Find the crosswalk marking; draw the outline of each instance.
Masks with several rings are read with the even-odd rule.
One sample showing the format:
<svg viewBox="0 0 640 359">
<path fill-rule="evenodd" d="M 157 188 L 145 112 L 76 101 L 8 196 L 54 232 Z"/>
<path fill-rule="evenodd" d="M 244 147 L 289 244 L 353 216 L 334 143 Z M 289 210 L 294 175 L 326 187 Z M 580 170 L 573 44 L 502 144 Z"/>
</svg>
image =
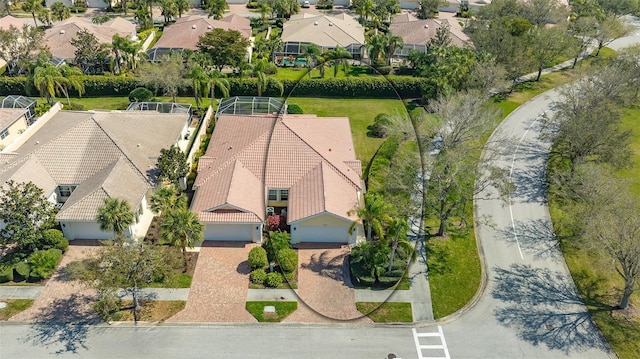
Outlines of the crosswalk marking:
<svg viewBox="0 0 640 359">
<path fill-rule="evenodd" d="M 450 359 L 450 357 L 443 331 L 441 326 L 437 326 L 438 330 L 437 332 L 430 332 L 420 333 L 414 328 L 412 328 L 413 335 L 415 344 L 419 359 Z M 420 344 L 420 338 L 439 338 L 440 344 L 431 343 L 427 344 Z M 423 350 L 440 351 L 444 356 L 423 356 Z"/>
</svg>

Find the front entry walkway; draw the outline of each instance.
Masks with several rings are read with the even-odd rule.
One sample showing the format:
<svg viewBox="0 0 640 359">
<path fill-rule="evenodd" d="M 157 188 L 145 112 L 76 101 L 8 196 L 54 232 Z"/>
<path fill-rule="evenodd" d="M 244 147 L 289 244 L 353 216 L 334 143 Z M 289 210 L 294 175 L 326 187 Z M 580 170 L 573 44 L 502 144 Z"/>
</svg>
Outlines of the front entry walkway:
<svg viewBox="0 0 640 359">
<path fill-rule="evenodd" d="M 249 267 L 247 263 L 248 252 L 255 244 L 227 242 L 205 242 L 200 249 L 196 267 L 185 309 L 168 319 L 167 322 L 258 322 L 245 308 L 247 295 Z"/>
<path fill-rule="evenodd" d="M 298 248 L 299 265 L 298 270 L 298 309 L 283 321 L 287 322 L 312 323 L 347 322 L 358 322 L 369 323 L 372 322 L 355 308 L 355 293 L 348 274 L 348 254 L 350 249 L 346 246 L 341 247 L 326 245 L 320 248 L 316 245 L 309 244 L 301 245 Z"/>
</svg>

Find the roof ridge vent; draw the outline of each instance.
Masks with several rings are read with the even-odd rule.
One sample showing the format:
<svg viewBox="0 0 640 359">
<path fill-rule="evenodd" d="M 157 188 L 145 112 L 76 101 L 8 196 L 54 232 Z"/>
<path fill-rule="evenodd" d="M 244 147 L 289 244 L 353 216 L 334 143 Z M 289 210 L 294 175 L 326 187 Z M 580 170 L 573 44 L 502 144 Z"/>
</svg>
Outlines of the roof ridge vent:
<svg viewBox="0 0 640 359">
<path fill-rule="evenodd" d="M 316 22 L 315 20 L 314 25 L 317 26 L 318 24 L 317 20 Z"/>
<path fill-rule="evenodd" d="M 60 30 L 59 34 L 60 33 L 61 34 L 65 34 L 66 31 L 64 29 Z"/>
<path fill-rule="evenodd" d="M 198 28 L 197 27 L 194 23 L 191 28 L 194 29 Z"/>
</svg>

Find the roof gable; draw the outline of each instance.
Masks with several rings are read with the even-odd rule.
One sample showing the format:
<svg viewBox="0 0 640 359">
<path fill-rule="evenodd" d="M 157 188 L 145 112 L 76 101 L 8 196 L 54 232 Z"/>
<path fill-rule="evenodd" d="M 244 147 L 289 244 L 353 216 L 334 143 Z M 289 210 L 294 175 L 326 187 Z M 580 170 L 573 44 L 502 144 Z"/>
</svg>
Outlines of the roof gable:
<svg viewBox="0 0 640 359">
<path fill-rule="evenodd" d="M 321 15 L 311 17 L 304 17 L 296 18 L 284 23 L 281 38 L 283 42 L 294 42 L 313 43 L 320 46 L 327 47 L 334 47 L 338 45 L 344 47 L 354 44 L 365 44 L 364 27 L 348 15 L 341 18 Z"/>
</svg>

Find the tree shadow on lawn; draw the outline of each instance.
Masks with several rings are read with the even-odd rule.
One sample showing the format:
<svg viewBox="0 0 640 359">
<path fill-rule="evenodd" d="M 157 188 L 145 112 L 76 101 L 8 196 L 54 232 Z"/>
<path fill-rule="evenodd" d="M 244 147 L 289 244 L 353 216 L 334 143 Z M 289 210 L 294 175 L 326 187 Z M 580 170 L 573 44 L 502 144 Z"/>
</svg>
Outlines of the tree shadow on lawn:
<svg viewBox="0 0 640 359">
<path fill-rule="evenodd" d="M 532 254 L 537 259 L 561 259 L 561 253 L 556 235 L 550 220 L 541 219 L 522 221 L 515 221 L 515 236 L 514 230 L 511 225 L 499 230 L 499 234 L 508 242 L 513 244 L 517 243 L 525 254 Z"/>
<path fill-rule="evenodd" d="M 577 292 L 571 278 L 566 276 L 559 272 L 553 272 L 547 269 L 534 268 L 528 265 L 514 264 L 508 269 L 494 268 L 495 274 L 493 279 L 495 283 L 492 292 L 493 298 L 502 301 L 505 305 L 494 310 L 494 315 L 500 324 L 515 329 L 520 338 L 535 345 L 544 344 L 550 349 L 562 351 L 566 354 L 593 349 L 610 352 L 609 346 L 594 323 L 581 298 Z M 610 306 L 602 305 L 597 310 L 611 310 Z"/>
<path fill-rule="evenodd" d="M 46 347 L 54 346 L 54 348 L 60 348 L 53 353 L 57 354 L 72 353 L 77 354 L 79 349 L 89 349 L 86 343 L 88 331 L 90 327 L 101 322 L 93 312 L 85 312 L 80 309 L 86 306 L 87 302 L 93 300 L 90 296 L 73 294 L 68 298 L 54 300 L 48 307 L 42 308 L 36 315 L 35 321 L 31 326 L 29 333 L 23 340 L 23 342 Z"/>
</svg>

